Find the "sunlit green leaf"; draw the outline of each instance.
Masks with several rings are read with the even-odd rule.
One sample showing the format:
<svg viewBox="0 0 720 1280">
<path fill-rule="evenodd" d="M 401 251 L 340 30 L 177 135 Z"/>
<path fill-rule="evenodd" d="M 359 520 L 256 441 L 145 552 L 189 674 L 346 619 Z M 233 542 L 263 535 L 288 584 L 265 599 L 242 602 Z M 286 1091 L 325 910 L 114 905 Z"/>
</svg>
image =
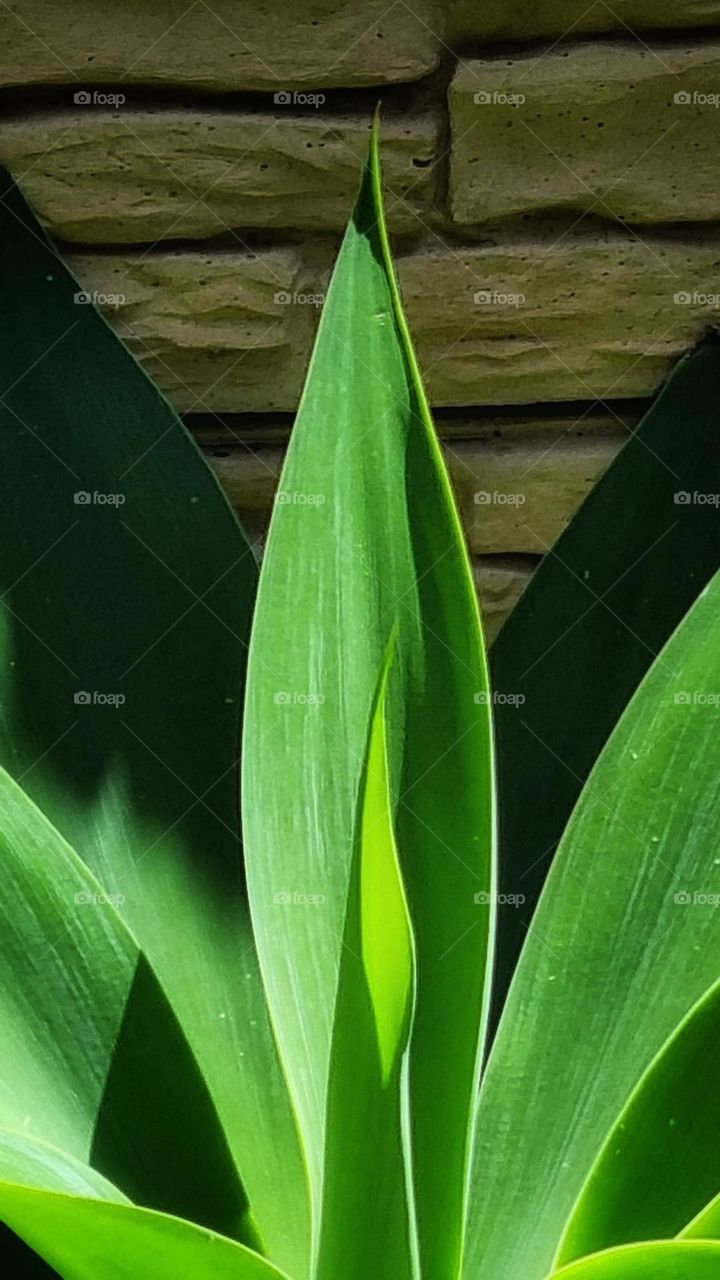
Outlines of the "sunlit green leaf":
<svg viewBox="0 0 720 1280">
<path fill-rule="evenodd" d="M 286 1280 L 285 1274 L 242 1246 L 183 1220 L 121 1204 L 0 1183 L 0 1218 L 67 1280 L 178 1280 L 182 1277 L 194 1280 Z"/>
<path fill-rule="evenodd" d="M 153 973 L 115 908 L 80 859 L 5 772 L 0 769 L 0 860 L 3 870 L 3 891 L 0 897 L 0 957 L 3 976 L 0 993 L 3 1056 L 0 1125 L 44 1139 L 79 1159 L 89 1159 L 138 1202 L 187 1215 L 235 1237 L 243 1234 L 246 1201 L 203 1079 Z M 10 1180 L 18 1180 L 22 1166 L 13 1167 L 7 1142 L 1 1157 Z"/>
<path fill-rule="evenodd" d="M 252 912 L 269 1000 L 308 1155 L 315 1202 L 319 1207 L 331 1038 L 367 728 L 377 678 L 393 623 L 398 627 L 397 654 L 388 690 L 389 764 L 399 855 L 418 951 L 417 1005 L 409 1059 L 413 1152 L 423 1264 L 434 1280 L 456 1280 L 465 1200 L 469 1113 L 476 1093 L 479 1035 L 486 1000 L 488 942 L 492 931 L 492 794 L 487 679 L 475 597 L 462 535 L 414 360 L 394 280 L 382 213 L 376 137 L 353 217 L 338 258 L 281 481 L 263 569 L 252 639 L 244 743 L 243 813 Z"/>
<path fill-rule="evenodd" d="M 716 702 L 720 688 L 720 576 L 715 577 L 681 624 L 643 682 L 593 770 L 561 844 L 524 949 L 481 1090 L 473 1174 L 473 1198 L 465 1272 L 467 1280 L 539 1280 L 548 1271 L 575 1202 L 603 1144 L 635 1085 L 683 1018 L 710 987 L 720 972 L 718 816 L 720 801 L 720 747 Z"/>
<path fill-rule="evenodd" d="M 206 1078 L 265 1244 L 274 1257 L 303 1277 L 309 1252 L 305 1177 L 291 1109 L 271 1036 L 246 907 L 238 833 L 237 756 L 246 644 L 257 575 L 253 557 L 216 482 L 185 429 L 85 297 L 14 188 L 4 175 L 0 182 L 0 497 L 0 760 L 86 862 L 139 941 L 175 1009 Z M 137 1027 L 128 1027 L 123 1049 L 137 1053 Z M 119 317 L 125 281 L 116 277 Z M 43 945 L 63 944 L 60 935 L 49 934 Z"/>
<path fill-rule="evenodd" d="M 704 1242 L 649 1242 L 616 1249 L 576 1262 L 553 1274 L 552 1280 L 716 1280 L 720 1272 L 720 1245 Z"/>
<path fill-rule="evenodd" d="M 407 1159 L 407 1082 L 405 1053 L 410 1032 L 414 987 L 413 940 L 394 835 L 387 755 L 386 690 L 394 643 L 389 649 L 372 714 L 358 806 L 358 827 L 348 895 L 331 1055 L 321 1231 L 317 1280 L 364 1280 L 368 1276 L 390 1280 L 412 1280 L 415 1232 Z M 373 1230 L 357 1233 L 360 1221 L 372 1222 Z"/>
</svg>

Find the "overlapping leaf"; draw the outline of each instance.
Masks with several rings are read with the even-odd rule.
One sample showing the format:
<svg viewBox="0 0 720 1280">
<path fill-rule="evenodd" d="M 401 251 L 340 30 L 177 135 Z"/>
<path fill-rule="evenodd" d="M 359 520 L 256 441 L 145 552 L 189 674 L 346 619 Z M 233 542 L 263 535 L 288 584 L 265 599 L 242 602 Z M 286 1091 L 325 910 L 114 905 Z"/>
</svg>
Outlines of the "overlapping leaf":
<svg viewBox="0 0 720 1280">
<path fill-rule="evenodd" d="M 128 929 L 87 868 L 4 770 L 0 770 L 0 860 L 3 870 L 3 891 L 0 903 L 0 958 L 6 979 L 0 988 L 3 1059 L 0 1126 L 47 1140 L 71 1156 L 89 1159 L 140 1203 L 180 1213 L 233 1236 L 242 1235 L 247 1204 L 206 1086 L 161 988 Z M 24 1148 L 18 1147 L 18 1167 L 12 1167 L 12 1147 L 6 1141 L 1 1154 L 7 1177 L 19 1180 Z"/>
<path fill-rule="evenodd" d="M 637 1083 L 673 1031 L 720 974 L 720 942 L 715 905 L 719 895 L 720 749 L 716 703 L 720 687 L 720 576 L 715 577 L 682 623 L 643 682 L 597 763 L 564 837 L 534 921 L 506 1007 L 480 1095 L 472 1209 L 465 1274 L 468 1280 L 539 1280 L 548 1271 L 574 1203 L 607 1136 Z"/>
<path fill-rule="evenodd" d="M 716 985 L 694 1008 L 650 1066 L 612 1130 L 575 1207 L 556 1260 L 557 1266 L 595 1252 L 632 1241 L 668 1238 L 678 1235 L 705 1207 L 720 1188 L 720 1096 L 708 1081 L 707 1064 L 720 1059 L 720 985 Z M 707 1228 L 707 1216 L 702 1229 L 696 1225 L 692 1234 L 703 1235 Z"/>
<path fill-rule="evenodd" d="M 470 570 L 437 443 L 432 430 L 392 271 L 382 212 L 376 137 L 355 210 L 338 258 L 283 475 L 266 553 L 251 647 L 244 753 L 244 824 L 253 917 L 271 1008 L 308 1152 L 316 1201 L 319 1205 L 331 1036 L 367 729 L 377 676 L 393 622 L 398 627 L 397 654 L 388 692 L 389 764 L 398 849 L 418 951 L 417 1005 L 409 1059 L 414 1164 L 423 1265 L 438 1280 L 457 1275 L 465 1197 L 468 1117 L 476 1089 L 479 1027 L 483 1019 L 492 919 L 490 727 L 485 664 Z"/>
<path fill-rule="evenodd" d="M 553 1274 L 552 1280 L 715 1280 L 720 1272 L 720 1246 L 707 1242 L 649 1242 L 611 1250 L 574 1263 Z"/>
<path fill-rule="evenodd" d="M 611 730 L 654 657 L 720 563 L 720 530 L 713 498 L 720 473 L 720 434 L 717 428 L 717 407 L 720 400 L 720 344 L 714 335 L 679 364 L 654 405 L 538 569 L 491 650 L 491 674 L 495 690 L 525 698 L 519 711 L 515 701 L 499 698 L 495 714 L 500 844 L 500 892 L 525 898 L 523 905 L 500 913 L 494 1004 L 497 1018 L 550 862 L 583 784 Z"/>
<path fill-rule="evenodd" d="M 237 813 L 237 753 L 246 641 L 257 573 L 251 553 L 212 475 L 179 421 L 80 291 L 11 183 L 4 177 L 0 189 L 0 495 L 0 760 L 85 861 L 107 894 L 123 896 L 119 909 L 165 988 L 205 1075 L 262 1237 L 273 1257 L 303 1276 L 309 1252 L 305 1178 L 294 1121 L 271 1035 L 252 941 L 240 864 Z M 118 305 L 122 304 L 123 280 L 116 279 Z"/>
<path fill-rule="evenodd" d="M 363 1280 L 370 1275 L 379 1280 L 414 1280 L 415 1227 L 408 1161 L 406 1052 L 410 1032 L 414 989 L 413 940 L 394 835 L 387 757 L 386 689 L 392 646 L 384 667 L 371 719 L 358 808 L 358 828 L 348 895 L 331 1055 L 322 1215 L 317 1280 Z M 372 1222 L 372 1230 L 358 1232 L 358 1222 Z"/>
<path fill-rule="evenodd" d="M 66 1280 L 166 1280 L 190 1277 L 194 1280 L 287 1280 L 286 1276 L 255 1253 L 234 1242 L 181 1219 L 119 1203 L 36 1189 L 0 1182 L 0 1217 Z"/>
</svg>

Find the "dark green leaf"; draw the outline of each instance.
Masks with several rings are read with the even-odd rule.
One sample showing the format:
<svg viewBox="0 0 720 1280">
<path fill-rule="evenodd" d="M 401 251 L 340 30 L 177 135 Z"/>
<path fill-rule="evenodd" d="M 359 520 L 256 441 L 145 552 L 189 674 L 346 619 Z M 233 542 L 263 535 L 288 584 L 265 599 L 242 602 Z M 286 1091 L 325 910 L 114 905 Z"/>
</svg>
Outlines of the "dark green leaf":
<svg viewBox="0 0 720 1280">
<path fill-rule="evenodd" d="M 715 903 L 720 900 L 720 860 L 717 856 L 717 815 L 720 802 L 720 746 L 716 703 L 720 690 L 720 575 L 716 575 L 653 665 L 599 759 L 564 836 L 524 948 L 481 1090 L 473 1174 L 474 1193 L 465 1270 L 466 1280 L 538 1280 L 548 1271 L 574 1204 L 602 1146 L 634 1087 L 679 1023 L 715 981 L 720 970 L 720 934 Z"/>
<path fill-rule="evenodd" d="M 552 856 L 583 785 L 603 745 L 649 665 L 720 562 L 718 507 L 712 503 L 720 475 L 720 435 L 717 412 L 720 395 L 720 344 L 714 336 L 680 364 L 645 418 L 541 565 L 493 646 L 491 664 L 494 690 L 524 698 L 523 706 L 498 698 L 495 714 L 499 804 L 501 892 L 525 897 L 524 905 L 500 912 L 494 1005 L 497 1018 Z"/>
<path fill-rule="evenodd" d="M 205 1075 L 265 1244 L 272 1255 L 301 1277 L 307 1269 L 308 1237 L 305 1178 L 292 1114 L 271 1036 L 252 941 L 240 863 L 237 811 L 237 750 L 247 635 L 257 573 L 248 545 L 206 464 L 181 424 L 92 306 L 76 299 L 79 289 L 13 186 L 3 177 L 0 192 L 0 697 L 3 729 L 0 759 L 82 857 L 108 894 L 123 896 L 120 910 L 166 990 Z"/>
</svg>

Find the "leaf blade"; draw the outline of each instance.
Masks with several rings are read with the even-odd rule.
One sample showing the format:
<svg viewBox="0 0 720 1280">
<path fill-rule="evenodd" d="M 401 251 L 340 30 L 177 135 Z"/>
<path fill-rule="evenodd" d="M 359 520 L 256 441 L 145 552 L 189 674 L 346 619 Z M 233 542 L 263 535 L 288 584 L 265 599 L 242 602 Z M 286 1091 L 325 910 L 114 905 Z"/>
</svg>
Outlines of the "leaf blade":
<svg viewBox="0 0 720 1280">
<path fill-rule="evenodd" d="M 583 784 L 617 720 L 659 650 L 720 563 L 720 548 L 715 507 L 695 499 L 705 495 L 709 477 L 720 474 L 720 444 L 716 427 L 716 406 L 720 391 L 720 349 L 712 335 L 680 362 L 639 426 L 543 560 L 492 647 L 491 660 L 493 689 L 525 698 L 522 708 L 500 698 L 495 709 L 500 835 L 500 890 L 504 895 L 524 895 L 524 905 L 500 914 L 493 1017 L 496 1025 L 552 857 Z M 516 801 L 517 777 L 531 779 L 520 806 Z M 610 675 L 598 681 L 599 669 Z"/>
<path fill-rule="evenodd" d="M 191 1275 L 198 1280 L 288 1280 L 281 1271 L 241 1245 L 179 1219 L 127 1205 L 0 1183 L 0 1214 L 7 1225 L 50 1265 L 74 1280 L 96 1280 L 100 1274 L 106 1280 L 177 1280 L 178 1275 Z"/>
<path fill-rule="evenodd" d="M 465 1274 L 476 1280 L 501 1272 L 509 1280 L 532 1280 L 549 1267 L 572 1207 L 598 1152 L 632 1089 L 678 1023 L 716 979 L 719 956 L 712 906 L 685 906 L 685 892 L 707 896 L 720 891 L 720 872 L 706 852 L 714 843 L 719 760 L 712 705 L 686 697 L 681 691 L 720 688 L 720 575 L 715 576 L 675 633 L 639 689 L 597 763 L 563 839 L 521 959 L 481 1091 L 474 1173 L 475 1189 Z"/>
<path fill-rule="evenodd" d="M 165 988 L 202 1065 L 266 1245 L 301 1277 L 308 1271 L 309 1243 L 306 1178 L 296 1127 L 270 1029 L 252 937 L 240 859 L 236 765 L 246 645 L 256 580 L 255 561 L 222 493 L 189 434 L 107 325 L 86 301 L 11 181 L 0 177 L 0 471 L 3 500 L 0 504 L 0 695 L 6 731 L 0 744 L 0 759 L 83 857 L 107 893 L 124 895 L 123 913 Z M 96 701 L 122 695 L 125 704 Z"/>
<path fill-rule="evenodd" d="M 243 791 L 250 896 L 268 996 L 308 1153 L 315 1206 L 319 1204 L 332 1018 L 339 971 L 339 948 L 356 825 L 355 808 L 372 699 L 389 629 L 398 623 L 398 661 L 389 687 L 390 765 L 403 876 L 418 947 L 418 994 L 409 1065 L 416 1187 L 424 1263 L 438 1278 L 457 1274 L 465 1205 L 469 1120 L 477 1082 L 480 1022 L 487 1002 L 488 964 L 493 914 L 491 741 L 486 668 L 470 568 L 401 315 L 379 203 L 379 169 L 375 137 L 354 215 L 346 234 L 322 315 L 316 347 L 284 469 L 263 566 L 250 652 Z M 316 914 L 293 906 L 293 897 L 323 896 Z M 438 1072 L 447 1076 L 448 1090 L 437 1096 Z M 312 1027 L 301 1010 L 313 1009 Z"/>
<path fill-rule="evenodd" d="M 316 1280 L 373 1276 L 397 1280 L 413 1280 L 416 1245 L 415 1224 L 407 1159 L 406 1107 L 407 1099 L 406 1052 L 411 1028 L 415 969 L 413 938 L 394 833 L 387 753 L 386 714 L 387 683 L 395 640 L 390 643 L 372 709 L 358 808 L 358 827 L 349 890 L 334 1021 L 329 1085 L 322 1210 Z M 373 1232 L 359 1240 L 357 1226 L 364 1219 L 373 1221 Z"/>
<path fill-rule="evenodd" d="M 641 1239 L 659 1239 L 688 1234 L 682 1228 L 708 1204 L 720 1184 L 720 1161 L 714 1136 L 720 1116 L 712 1089 L 708 1090 L 704 1072 L 706 1065 L 720 1050 L 720 985 L 716 985 L 696 1004 L 648 1068 L 614 1126 L 581 1193 L 564 1234 L 555 1264 L 557 1268 L 585 1255 Z"/>
</svg>

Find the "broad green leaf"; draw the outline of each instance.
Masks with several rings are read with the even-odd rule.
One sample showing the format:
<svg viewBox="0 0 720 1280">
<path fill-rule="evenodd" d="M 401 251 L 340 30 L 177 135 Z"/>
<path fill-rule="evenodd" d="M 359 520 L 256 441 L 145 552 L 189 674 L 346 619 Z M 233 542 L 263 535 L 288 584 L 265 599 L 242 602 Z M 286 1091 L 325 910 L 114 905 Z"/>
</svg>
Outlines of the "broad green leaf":
<svg viewBox="0 0 720 1280">
<path fill-rule="evenodd" d="M 64 1280 L 179 1280 L 180 1276 L 198 1280 L 286 1280 L 284 1274 L 256 1254 L 234 1242 L 181 1219 L 123 1204 L 34 1189 L 0 1182 L 0 1218 L 41 1257 L 60 1273 Z"/>
<path fill-rule="evenodd" d="M 395 841 L 387 759 L 386 688 L 392 650 L 390 646 L 372 714 L 358 807 L 358 827 L 348 895 L 331 1056 L 322 1214 L 317 1280 L 364 1280 L 371 1275 L 376 1280 L 412 1280 L 415 1233 L 407 1164 L 406 1053 L 412 1017 L 414 986 L 413 939 Z M 371 1229 L 358 1229 L 359 1223 L 372 1224 Z"/>
<path fill-rule="evenodd" d="M 74 1157 L 90 1160 L 138 1202 L 182 1214 L 234 1236 L 243 1234 L 246 1200 L 205 1085 L 161 988 L 128 929 L 85 866 L 21 789 L 0 769 L 0 860 L 3 870 L 3 891 L 0 900 L 0 956 L 4 978 L 0 990 L 3 1064 L 0 1091 L 0 1126 L 23 1130 L 26 1137 L 44 1138 Z M 7 1142 L 1 1153 L 7 1176 L 16 1182 L 22 1169 L 23 1148 L 18 1148 L 19 1167 L 14 1167 Z"/>
<path fill-rule="evenodd" d="M 30 1138 L 25 1134 L 9 1131 L 0 1131 L 0 1183 L 12 1183 L 41 1190 L 69 1193 L 78 1196 L 107 1200 L 118 1203 L 128 1203 L 127 1197 L 113 1184 L 92 1168 L 57 1148 Z"/>
<path fill-rule="evenodd" d="M 720 1239 L 720 1192 L 687 1224 L 679 1234 L 679 1239 Z"/>
<path fill-rule="evenodd" d="M 331 1038 L 366 737 L 376 682 L 393 624 L 398 625 L 397 654 L 388 689 L 389 769 L 396 816 L 396 837 L 418 954 L 417 1004 L 409 1058 L 414 1167 L 424 1268 L 437 1280 L 457 1276 L 465 1198 L 469 1114 L 475 1097 L 493 915 L 491 738 L 485 663 L 476 602 L 462 536 L 415 363 L 394 279 L 383 218 L 376 135 L 354 213 L 339 253 L 280 486 L 265 556 L 251 645 L 244 743 L 243 813 L 252 912 L 269 1002 L 307 1150 L 316 1210 L 319 1204 Z"/>
<path fill-rule="evenodd" d="M 707 1065 L 720 1057 L 720 984 L 716 984 L 689 1014 L 650 1066 L 611 1132 L 574 1209 L 557 1257 L 556 1266 L 619 1244 L 677 1236 L 715 1194 L 720 1184 L 720 1094 L 708 1084 Z"/>
<path fill-rule="evenodd" d="M 638 428 L 543 561 L 494 644 L 490 658 L 494 690 L 513 699 L 498 698 L 495 713 L 499 813 L 500 889 L 504 896 L 524 897 L 524 903 L 499 912 L 494 1004 L 497 1017 L 554 852 L 584 782 L 601 749 L 649 665 L 720 562 L 717 507 L 711 502 L 720 474 L 720 439 L 716 413 L 720 398 L 720 343 L 714 335 L 681 362 Z"/>
<path fill-rule="evenodd" d="M 0 650 L 0 763 L 16 778 L 80 855 L 117 905 L 167 993 L 205 1076 L 268 1252 L 302 1278 L 309 1252 L 306 1179 L 295 1126 L 267 1015 L 249 922 L 239 848 L 237 754 L 246 647 L 256 576 L 255 561 L 214 478 L 179 420 L 83 295 L 12 184 L 4 176 L 0 182 Z"/>
<path fill-rule="evenodd" d="M 574 1263 L 553 1274 L 552 1280 L 716 1280 L 720 1272 L 720 1246 L 709 1242 L 646 1242 L 601 1253 Z"/>
<path fill-rule="evenodd" d="M 466 1280 L 538 1280 L 548 1271 L 574 1204 L 604 1142 L 634 1087 L 674 1030 L 720 974 L 720 935 L 716 905 L 720 900 L 720 735 L 717 730 L 717 703 L 720 692 L 720 575 L 715 576 L 655 662 L 601 755 L 567 829 L 541 899 L 511 990 L 481 1090 L 473 1174 L 473 1197 L 465 1269 Z"/>
</svg>

